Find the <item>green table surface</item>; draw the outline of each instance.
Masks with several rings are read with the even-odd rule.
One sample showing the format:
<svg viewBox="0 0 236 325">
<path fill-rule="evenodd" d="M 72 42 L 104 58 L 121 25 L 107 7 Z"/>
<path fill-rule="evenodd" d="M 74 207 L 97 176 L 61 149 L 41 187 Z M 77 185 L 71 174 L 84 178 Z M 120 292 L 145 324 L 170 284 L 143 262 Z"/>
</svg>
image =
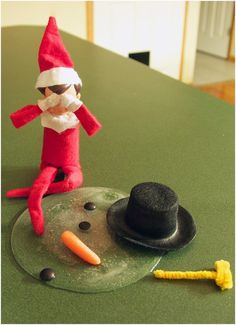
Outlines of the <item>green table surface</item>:
<svg viewBox="0 0 236 325">
<path fill-rule="evenodd" d="M 154 181 L 166 184 L 177 192 L 182 206 L 191 212 L 197 225 L 197 236 L 191 244 L 182 250 L 169 253 L 162 258 L 158 268 L 173 270 L 195 270 L 213 268 L 215 260 L 224 259 L 229 260 L 234 271 L 234 108 L 221 101 L 150 69 L 146 66 L 118 55 L 70 35 L 62 32 L 63 40 L 75 63 L 75 67 L 83 81 L 82 99 L 103 125 L 103 129 L 94 138 L 89 138 L 82 129 L 80 153 L 84 176 L 84 186 L 101 186 L 115 188 L 128 192 L 137 182 Z M 9 118 L 10 113 L 27 104 L 35 103 L 41 95 L 33 88 L 38 74 L 37 53 L 44 27 L 4 27 L 2 34 L 2 250 L 2 323 L 234 323 L 234 290 L 221 291 L 212 281 L 167 281 L 155 279 L 151 274 L 134 284 L 109 293 L 91 294 L 82 294 L 59 290 L 46 286 L 31 277 L 18 266 L 14 259 L 10 246 L 10 237 L 12 228 L 18 213 L 28 206 L 25 199 L 7 200 L 3 193 L 12 188 L 30 186 L 38 173 L 42 141 L 42 129 L 39 118 L 23 128 L 18 130 L 13 127 Z"/>
</svg>

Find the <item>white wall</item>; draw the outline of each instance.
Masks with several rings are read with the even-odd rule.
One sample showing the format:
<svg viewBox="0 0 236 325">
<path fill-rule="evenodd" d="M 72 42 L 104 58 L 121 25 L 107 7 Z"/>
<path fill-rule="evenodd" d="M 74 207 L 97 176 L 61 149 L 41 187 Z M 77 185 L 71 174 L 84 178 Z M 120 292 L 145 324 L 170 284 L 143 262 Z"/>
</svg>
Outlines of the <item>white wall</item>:
<svg viewBox="0 0 236 325">
<path fill-rule="evenodd" d="M 151 51 L 150 62 L 150 67 L 179 80 L 180 73 L 185 13 L 185 1 L 94 1 L 94 42 L 99 45 L 127 57 L 129 52 Z M 56 17 L 59 28 L 79 37 L 86 39 L 86 1 L 2 1 L 2 26 L 21 25 L 37 25 L 46 26 L 50 14 Z M 188 27 L 184 52 L 184 59 L 182 72 L 182 80 L 190 84 L 193 78 L 199 10 L 199 2 L 189 1 L 189 13 L 187 22 Z"/>
<path fill-rule="evenodd" d="M 231 58 L 235 57 L 235 22 L 233 22 L 232 38 L 231 40 L 230 49 L 230 57 L 233 57 Z"/>
<path fill-rule="evenodd" d="M 130 52 L 151 51 L 150 64 L 151 68 L 158 70 L 168 75 L 178 79 L 181 61 L 185 7 L 185 1 L 124 1 L 105 1 L 94 2 L 94 42 L 99 45 L 125 56 Z"/>
<path fill-rule="evenodd" d="M 1 15 L 2 26 L 23 25 L 37 25 L 46 26 L 49 16 L 55 16 L 57 20 L 58 27 L 61 29 L 79 37 L 86 38 L 86 1 L 74 1 L 76 2 L 68 1 L 1 1 L 2 11 L 2 17 Z"/>
<path fill-rule="evenodd" d="M 183 63 L 182 67 L 181 80 L 186 83 L 192 83 L 194 76 L 194 72 L 196 55 L 198 35 L 198 31 L 200 16 L 200 1 L 189 1 L 187 6 L 186 19 L 186 27 L 185 25 L 186 30 L 184 46 L 183 51 Z"/>
</svg>

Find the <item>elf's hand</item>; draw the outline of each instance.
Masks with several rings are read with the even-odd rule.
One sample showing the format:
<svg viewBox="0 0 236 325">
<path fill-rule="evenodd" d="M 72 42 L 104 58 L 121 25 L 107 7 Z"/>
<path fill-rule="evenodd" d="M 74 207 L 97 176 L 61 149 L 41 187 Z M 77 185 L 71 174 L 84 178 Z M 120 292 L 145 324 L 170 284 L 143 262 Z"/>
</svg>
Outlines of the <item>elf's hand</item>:
<svg viewBox="0 0 236 325">
<path fill-rule="evenodd" d="M 38 101 L 38 105 L 42 111 L 45 111 L 52 107 L 53 107 L 57 106 L 60 102 L 61 98 L 60 100 L 60 95 L 59 95 L 55 93 L 54 93 L 49 96 L 43 99 L 39 100 Z"/>
<path fill-rule="evenodd" d="M 83 103 L 78 98 L 73 96 L 73 95 L 66 94 L 62 94 L 61 96 L 60 94 L 61 100 L 61 106 L 62 106 L 66 107 L 68 111 L 73 112 L 77 110 Z"/>
</svg>

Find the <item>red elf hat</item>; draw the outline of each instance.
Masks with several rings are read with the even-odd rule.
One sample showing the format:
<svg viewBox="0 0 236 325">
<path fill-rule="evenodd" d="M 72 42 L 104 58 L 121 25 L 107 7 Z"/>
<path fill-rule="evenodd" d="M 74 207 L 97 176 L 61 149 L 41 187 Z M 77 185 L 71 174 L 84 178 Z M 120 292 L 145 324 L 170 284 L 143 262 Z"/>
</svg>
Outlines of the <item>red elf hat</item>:
<svg viewBox="0 0 236 325">
<path fill-rule="evenodd" d="M 64 45 L 59 33 L 55 17 L 49 17 L 49 21 L 44 33 L 40 46 L 38 55 L 38 59 L 40 70 L 40 74 L 37 79 L 36 83 L 35 88 L 46 87 L 63 84 L 78 84 L 82 85 L 81 79 L 79 77 L 77 73 L 74 69 L 74 65 L 72 60 L 69 54 Z"/>
</svg>

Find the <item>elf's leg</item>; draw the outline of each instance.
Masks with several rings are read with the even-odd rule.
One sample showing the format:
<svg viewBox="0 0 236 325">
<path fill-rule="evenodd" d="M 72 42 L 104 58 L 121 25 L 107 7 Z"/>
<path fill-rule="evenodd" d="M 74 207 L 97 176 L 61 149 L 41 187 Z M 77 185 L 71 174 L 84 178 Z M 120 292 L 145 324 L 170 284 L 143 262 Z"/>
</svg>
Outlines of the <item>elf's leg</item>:
<svg viewBox="0 0 236 325">
<path fill-rule="evenodd" d="M 29 188 L 20 188 L 14 189 L 7 191 L 6 196 L 8 198 L 24 198 L 28 197 L 31 190 L 31 187 L 27 187 Z"/>
<path fill-rule="evenodd" d="M 54 183 L 51 184 L 45 194 L 62 193 L 71 191 L 81 185 L 83 181 L 83 176 L 81 170 L 79 166 L 68 166 L 63 169 L 63 170 L 66 175 L 66 179 L 62 181 Z M 11 198 L 24 198 L 29 196 L 31 189 L 31 187 L 27 187 L 23 188 L 15 188 L 17 189 L 10 190 L 6 193 L 6 197 L 10 199 Z"/>
<path fill-rule="evenodd" d="M 75 166 L 68 166 L 62 167 L 62 169 L 65 174 L 66 175 L 64 180 L 62 181 L 52 183 L 49 187 L 47 191 L 47 194 L 60 193 L 72 191 L 74 189 L 82 185 L 83 179 L 83 177 L 81 169 L 79 165 Z"/>
<path fill-rule="evenodd" d="M 80 166 L 67 166 L 63 168 L 63 170 L 66 175 L 66 179 L 62 181 L 54 183 L 51 184 L 45 194 L 49 194 L 67 192 L 72 190 L 78 187 L 82 184 L 83 180 L 83 177 L 82 172 Z M 21 198 L 28 197 L 30 193 L 31 189 L 30 187 L 28 188 L 21 188 L 10 190 L 6 193 L 6 197 L 11 198 Z M 41 168 L 43 170 L 42 165 Z"/>
<path fill-rule="evenodd" d="M 41 171 L 38 177 L 33 184 L 32 188 L 31 188 L 28 200 L 28 206 L 32 224 L 35 233 L 40 236 L 43 234 L 44 230 L 44 220 L 43 213 L 41 205 L 43 195 L 46 193 L 50 185 L 53 181 L 55 177 L 57 172 L 57 168 L 49 166 L 41 170 Z"/>
<path fill-rule="evenodd" d="M 29 196 L 31 189 L 31 187 L 28 187 L 24 188 L 20 188 L 12 189 L 6 192 L 6 197 L 9 198 L 27 198 Z M 40 165 L 40 170 L 41 172 L 44 168 L 48 167 L 48 165 L 42 161 Z"/>
</svg>

